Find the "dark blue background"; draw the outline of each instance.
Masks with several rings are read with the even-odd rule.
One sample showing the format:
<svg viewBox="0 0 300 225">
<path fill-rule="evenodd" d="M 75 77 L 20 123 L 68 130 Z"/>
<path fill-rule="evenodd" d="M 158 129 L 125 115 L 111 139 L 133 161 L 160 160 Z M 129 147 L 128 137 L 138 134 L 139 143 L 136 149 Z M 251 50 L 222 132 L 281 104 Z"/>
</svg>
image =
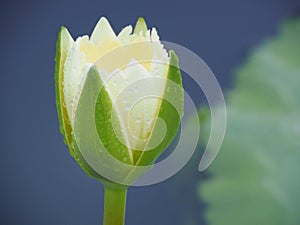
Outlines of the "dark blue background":
<svg viewBox="0 0 300 225">
<path fill-rule="evenodd" d="M 231 75 L 238 64 L 242 63 L 247 53 L 264 39 L 275 34 L 280 21 L 300 11 L 300 2 L 296 0 L 267 0 L 189 1 L 165 1 L 161 0 L 141 1 L 87 1 L 69 0 L 31 1 L 1 1 L 0 17 L 1 31 L 0 39 L 1 85 L 1 140 L 0 173 L 1 178 L 0 193 L 0 225 L 84 225 L 101 224 L 102 219 L 103 189 L 98 182 L 87 177 L 70 156 L 59 131 L 55 105 L 54 82 L 54 68 L 55 44 L 58 31 L 61 25 L 65 25 L 74 37 L 91 32 L 99 17 L 106 16 L 118 33 L 124 25 L 134 24 L 139 15 L 145 17 L 149 26 L 157 27 L 162 40 L 175 42 L 189 48 L 202 57 L 215 73 L 224 89 L 229 88 L 231 84 Z M 178 224 L 204 224 L 201 213 L 205 206 L 197 200 L 196 184 L 205 176 L 197 172 L 197 157 L 193 161 L 174 177 L 160 184 L 148 187 L 130 188 L 128 196 L 128 204 L 126 221 L 128 225 Z"/>
</svg>

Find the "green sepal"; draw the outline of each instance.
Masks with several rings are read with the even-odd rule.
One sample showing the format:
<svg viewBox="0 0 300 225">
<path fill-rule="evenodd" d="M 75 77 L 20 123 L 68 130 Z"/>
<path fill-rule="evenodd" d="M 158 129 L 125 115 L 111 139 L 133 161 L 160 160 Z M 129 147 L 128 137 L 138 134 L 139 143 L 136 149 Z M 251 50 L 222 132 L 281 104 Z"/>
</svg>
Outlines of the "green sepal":
<svg viewBox="0 0 300 225">
<path fill-rule="evenodd" d="M 72 134 L 72 128 L 64 102 L 63 84 L 64 76 L 64 64 L 66 59 L 67 53 L 70 47 L 73 42 L 73 40 L 71 36 L 66 28 L 62 26 L 59 32 L 56 44 L 55 73 L 55 83 L 56 101 L 56 105 L 58 117 L 59 122 L 60 130 L 64 138 L 64 143 L 68 146 L 70 154 L 89 177 L 98 177 L 98 174 L 93 170 L 90 167 L 85 161 L 81 155 L 79 151 L 76 151 Z"/>
<path fill-rule="evenodd" d="M 111 98 L 108 92 L 104 86 L 103 82 L 98 75 L 101 87 L 99 95 L 97 99 L 95 110 L 95 121 L 98 134 L 104 146 L 110 154 L 120 161 L 131 165 L 133 164 L 132 157 L 130 151 L 127 146 L 126 146 L 119 140 L 121 139 L 125 143 L 125 138 L 123 134 L 120 121 L 117 121 L 117 114 Z M 92 67 L 91 70 L 98 74 L 97 67 Z M 116 115 L 114 118 L 114 128 L 112 121 L 112 115 Z"/>
<path fill-rule="evenodd" d="M 104 153 L 107 152 L 121 162 L 131 165 L 132 163 L 129 151 L 126 146 L 121 143 L 115 134 L 112 126 L 110 117 L 113 109 L 111 99 L 103 84 L 101 77 L 99 74 L 96 66 L 92 66 L 89 70 L 80 96 L 76 111 L 76 115 L 73 134 L 73 145 L 75 149 L 76 156 L 78 156 L 78 162 L 82 164 L 86 172 L 91 176 L 97 179 L 107 186 L 120 189 L 127 186 L 117 184 L 105 178 L 95 170 L 102 170 L 104 165 L 110 172 L 117 171 L 118 164 L 114 164 L 114 162 L 109 162 Z M 119 171 L 120 176 L 120 180 L 127 175 L 125 171 Z"/>
</svg>

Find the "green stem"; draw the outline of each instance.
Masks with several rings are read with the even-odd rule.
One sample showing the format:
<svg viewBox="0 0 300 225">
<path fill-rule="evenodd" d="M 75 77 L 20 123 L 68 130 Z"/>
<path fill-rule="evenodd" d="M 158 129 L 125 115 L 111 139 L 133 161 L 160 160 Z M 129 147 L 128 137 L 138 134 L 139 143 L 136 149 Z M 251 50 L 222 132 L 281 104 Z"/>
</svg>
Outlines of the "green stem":
<svg viewBox="0 0 300 225">
<path fill-rule="evenodd" d="M 104 210 L 103 225 L 124 225 L 125 213 L 127 191 L 127 189 L 115 189 L 106 186 L 105 188 L 104 195 Z"/>
</svg>

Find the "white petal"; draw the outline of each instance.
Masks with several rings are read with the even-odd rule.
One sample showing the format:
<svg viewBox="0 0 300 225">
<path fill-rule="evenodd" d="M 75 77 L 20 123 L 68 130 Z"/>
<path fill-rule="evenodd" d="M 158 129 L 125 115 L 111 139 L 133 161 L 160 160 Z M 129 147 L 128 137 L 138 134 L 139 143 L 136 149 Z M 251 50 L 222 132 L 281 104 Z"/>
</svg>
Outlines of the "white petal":
<svg viewBox="0 0 300 225">
<path fill-rule="evenodd" d="M 128 64 L 127 64 L 124 72 L 127 79 L 130 80 L 134 81 L 139 78 L 147 77 L 151 76 L 150 75 L 143 65 L 139 64 L 141 63 L 135 59 L 131 59 Z"/>
<path fill-rule="evenodd" d="M 151 41 L 151 39 L 150 30 L 147 30 L 145 34 L 145 37 L 147 41 Z"/>
<path fill-rule="evenodd" d="M 154 28 L 152 28 L 151 33 L 151 40 L 153 44 L 153 51 L 154 51 L 153 55 L 153 59 L 156 60 L 161 60 L 167 63 L 169 62 L 169 59 L 167 51 L 165 50 L 163 45 L 160 41 L 160 39 L 158 35 L 157 30 Z"/>
<path fill-rule="evenodd" d="M 85 62 L 85 58 L 84 54 L 80 52 L 78 44 L 74 42 L 70 50 L 68 51 L 64 67 L 64 79 L 63 83 L 64 87 L 64 97 L 67 110 L 69 118 L 71 119 L 73 112 L 72 113 L 73 107 L 73 100 L 78 88 L 81 81 L 82 80 L 83 66 Z"/>
<path fill-rule="evenodd" d="M 130 36 L 132 32 L 132 28 L 133 29 L 131 25 L 129 25 L 122 29 L 122 31 L 118 34 L 118 38 L 119 42 L 123 44 L 127 44 L 130 40 Z"/>
<path fill-rule="evenodd" d="M 87 35 L 83 35 L 85 36 L 81 36 L 76 39 L 76 42 L 82 44 L 90 44 L 89 36 Z"/>
<path fill-rule="evenodd" d="M 74 41 L 71 35 L 67 29 L 68 28 L 63 27 L 62 29 L 61 38 L 61 43 L 66 43 L 66 46 L 71 46 Z"/>
<path fill-rule="evenodd" d="M 151 40 L 154 41 L 159 41 L 159 37 L 156 29 L 154 28 L 152 28 L 151 33 Z"/>
<path fill-rule="evenodd" d="M 96 44 L 103 42 L 108 39 L 112 40 L 116 38 L 116 36 L 112 28 L 109 23 L 109 22 L 105 17 L 101 17 L 101 18 L 97 24 L 93 31 L 90 39 Z"/>
<path fill-rule="evenodd" d="M 159 100 L 156 98 L 150 97 L 142 93 L 149 93 L 152 89 L 157 87 L 150 87 L 147 79 L 142 78 L 151 78 L 151 76 L 145 68 L 135 60 L 131 60 L 127 66 L 124 74 L 128 82 L 128 83 L 132 85 L 130 89 L 126 92 L 122 93 L 131 109 L 129 116 L 129 121 L 128 125 L 133 135 L 137 138 L 133 138 L 131 142 L 133 146 L 141 150 L 145 145 L 151 129 L 151 125 L 155 116 Z M 137 95 L 142 97 L 139 102 L 134 102 Z"/>
<path fill-rule="evenodd" d="M 76 112 L 78 104 L 81 94 L 82 91 L 87 77 L 87 75 L 92 65 L 93 64 L 87 63 L 85 65 L 84 63 L 82 70 L 81 79 L 74 95 L 73 100 L 72 98 L 71 109 L 71 114 L 70 119 L 72 127 L 74 127 L 75 118 L 76 116 Z"/>
<path fill-rule="evenodd" d="M 124 77 L 124 72 L 118 68 L 110 73 L 106 73 L 105 77 L 103 79 L 107 80 L 106 81 L 105 85 L 114 99 L 116 99 L 124 87 L 126 87 Z M 101 77 L 103 77 L 102 74 Z"/>
</svg>

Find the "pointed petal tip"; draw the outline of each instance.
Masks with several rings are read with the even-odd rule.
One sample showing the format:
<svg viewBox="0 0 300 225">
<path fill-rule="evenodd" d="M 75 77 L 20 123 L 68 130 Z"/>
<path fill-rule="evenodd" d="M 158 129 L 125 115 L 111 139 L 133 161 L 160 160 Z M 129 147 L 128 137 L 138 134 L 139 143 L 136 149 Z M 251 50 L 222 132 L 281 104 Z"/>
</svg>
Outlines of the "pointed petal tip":
<svg viewBox="0 0 300 225">
<path fill-rule="evenodd" d="M 101 17 L 95 27 L 91 35 L 91 37 L 90 39 L 96 44 L 103 40 L 103 39 L 108 38 L 113 39 L 117 36 L 116 35 L 108 20 L 104 17 Z"/>
<path fill-rule="evenodd" d="M 134 58 L 133 58 L 131 59 L 130 59 L 127 65 L 136 64 L 140 63 Z"/>
<path fill-rule="evenodd" d="M 68 29 L 64 26 L 61 26 L 59 31 L 61 32 L 65 32 L 69 33 Z"/>
<path fill-rule="evenodd" d="M 169 50 L 169 55 L 170 59 L 174 60 L 174 61 L 178 62 L 178 57 L 175 52 L 174 50 Z"/>
<path fill-rule="evenodd" d="M 133 29 L 131 25 L 129 25 L 123 28 L 122 29 L 119 33 L 118 36 L 126 35 L 130 35 L 131 34 Z"/>
<path fill-rule="evenodd" d="M 98 22 L 96 26 L 99 24 L 100 26 L 101 24 L 103 28 L 108 28 L 112 29 L 112 28 L 109 21 L 106 17 L 101 17 Z"/>
<path fill-rule="evenodd" d="M 73 38 L 68 30 L 65 26 L 61 26 L 59 32 L 59 34 L 63 36 L 64 37 L 68 38 L 74 41 Z"/>
<path fill-rule="evenodd" d="M 66 26 L 61 26 L 60 29 L 60 31 L 62 31 L 68 28 L 64 27 Z"/>
<path fill-rule="evenodd" d="M 93 74 L 98 74 L 98 69 L 96 65 L 92 64 L 89 69 L 88 72 L 88 74 L 92 73 Z"/>
<path fill-rule="evenodd" d="M 146 23 L 144 18 L 141 16 L 138 18 L 138 21 L 142 23 Z"/>
<path fill-rule="evenodd" d="M 104 23 L 108 23 L 109 25 L 109 22 L 107 18 L 103 16 L 99 19 L 98 24 L 100 22 Z"/>
<path fill-rule="evenodd" d="M 143 34 L 148 30 L 146 22 L 143 17 L 139 17 L 136 23 L 134 30 L 134 34 L 138 34 L 137 35 L 141 32 L 143 32 Z"/>
<path fill-rule="evenodd" d="M 133 26 L 129 25 L 125 27 L 119 32 L 119 35 L 118 33 L 117 37 L 120 43 L 126 44 L 127 43 L 130 41 L 130 37 L 132 33 L 133 28 L 131 27 Z"/>
</svg>

